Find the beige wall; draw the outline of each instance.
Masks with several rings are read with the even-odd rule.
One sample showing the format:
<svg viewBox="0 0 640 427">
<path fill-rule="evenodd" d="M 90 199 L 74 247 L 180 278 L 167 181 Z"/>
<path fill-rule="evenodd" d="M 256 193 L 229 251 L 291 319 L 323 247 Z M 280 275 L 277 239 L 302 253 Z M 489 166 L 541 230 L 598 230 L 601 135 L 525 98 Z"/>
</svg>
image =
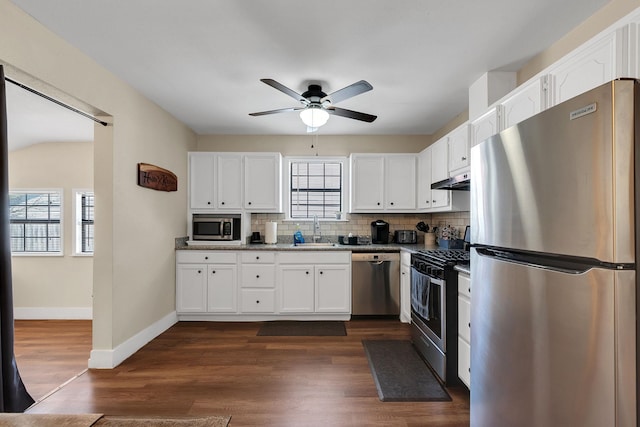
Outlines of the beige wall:
<svg viewBox="0 0 640 427">
<path fill-rule="evenodd" d="M 93 258 L 84 256 L 73 256 L 73 205 L 74 189 L 93 189 L 93 144 L 89 142 L 76 142 L 72 143 L 48 143 L 35 145 L 9 153 L 9 188 L 25 190 L 32 189 L 63 189 L 63 256 L 12 256 L 13 291 L 14 305 L 18 314 L 21 309 L 47 308 L 41 311 L 43 315 L 50 314 L 56 307 L 62 317 L 70 315 L 68 308 L 81 309 L 89 313 L 92 306 L 93 268 Z"/>
<path fill-rule="evenodd" d="M 431 138 L 428 134 L 415 136 L 411 135 L 388 136 L 384 135 L 372 136 L 326 136 L 320 135 L 288 136 L 224 135 L 206 135 L 198 137 L 198 151 L 252 152 L 279 152 L 286 156 L 308 155 L 333 156 L 347 156 L 352 153 L 417 153 L 432 143 Z"/>
<path fill-rule="evenodd" d="M 94 306 L 93 349 L 109 351 L 175 312 L 175 281 L 174 238 L 184 235 L 186 215 L 187 152 L 196 150 L 196 136 L 191 130 L 83 54 L 46 29 L 7 0 L 0 0 L 0 60 L 112 116 L 113 127 L 97 129 L 94 144 L 95 167 L 94 186 L 96 197 L 96 244 L 94 260 Z M 152 163 L 170 170 L 178 176 L 178 191 L 170 193 L 149 190 L 136 186 L 136 165 L 140 162 Z"/>
</svg>

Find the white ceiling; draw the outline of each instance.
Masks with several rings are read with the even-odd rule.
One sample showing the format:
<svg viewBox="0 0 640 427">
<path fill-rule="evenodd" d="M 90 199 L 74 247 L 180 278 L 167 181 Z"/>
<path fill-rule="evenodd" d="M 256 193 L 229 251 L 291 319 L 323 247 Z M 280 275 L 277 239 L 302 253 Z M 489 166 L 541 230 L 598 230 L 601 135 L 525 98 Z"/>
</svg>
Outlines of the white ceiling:
<svg viewBox="0 0 640 427">
<path fill-rule="evenodd" d="M 251 117 L 251 112 L 298 106 L 295 100 L 258 80 L 270 77 L 301 94 L 310 82 L 320 82 L 325 92 L 329 93 L 362 79 L 372 83 L 374 90 L 339 103 L 339 107 L 377 115 L 377 121 L 369 123 L 333 116 L 318 134 L 432 134 L 467 108 L 469 86 L 485 72 L 492 70 L 514 71 L 605 5 L 608 0 L 392 0 L 331 0 L 319 1 L 297 0 L 173 0 L 111 0 L 102 2 L 81 0 L 11 0 L 15 4 L 168 111 L 199 134 L 304 134 L 306 130 L 296 113 Z"/>
</svg>

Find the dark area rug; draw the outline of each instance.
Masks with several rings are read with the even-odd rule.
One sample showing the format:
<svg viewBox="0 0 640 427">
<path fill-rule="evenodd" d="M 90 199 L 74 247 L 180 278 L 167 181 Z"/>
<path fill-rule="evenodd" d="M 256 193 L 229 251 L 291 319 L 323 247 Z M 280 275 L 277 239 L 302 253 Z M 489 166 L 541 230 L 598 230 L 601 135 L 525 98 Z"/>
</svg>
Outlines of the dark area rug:
<svg viewBox="0 0 640 427">
<path fill-rule="evenodd" d="M 451 397 L 441 385 L 424 361 L 419 356 L 410 341 L 404 340 L 363 340 L 362 342 L 377 389 L 380 400 L 386 402 L 417 401 L 450 401 Z"/>
<path fill-rule="evenodd" d="M 343 321 L 272 321 L 263 323 L 256 336 L 346 336 L 346 330 Z"/>
</svg>

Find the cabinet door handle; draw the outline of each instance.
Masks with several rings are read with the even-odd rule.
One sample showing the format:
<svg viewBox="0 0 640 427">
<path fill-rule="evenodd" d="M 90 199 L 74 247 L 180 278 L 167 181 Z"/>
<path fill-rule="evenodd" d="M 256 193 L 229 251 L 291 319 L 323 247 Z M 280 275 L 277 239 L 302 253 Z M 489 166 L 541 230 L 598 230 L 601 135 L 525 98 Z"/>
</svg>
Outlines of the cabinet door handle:
<svg viewBox="0 0 640 427">
<path fill-rule="evenodd" d="M 260 278 L 260 275 L 256 275 L 256 278 Z"/>
<path fill-rule="evenodd" d="M 201 274 L 201 270 L 198 270 L 197 273 L 200 274 Z"/>
<path fill-rule="evenodd" d="M 464 156 L 462 157 L 461 158 L 462 161 L 466 161 L 467 159 L 468 158 Z"/>
<path fill-rule="evenodd" d="M 309 272 L 309 271 L 307 271 L 306 273 L 308 276 Z"/>
<path fill-rule="evenodd" d="M 428 200 L 426 200 L 426 204 L 429 204 L 431 202 Z"/>
<path fill-rule="evenodd" d="M 395 202 L 390 202 L 390 206 L 391 204 L 393 207 L 394 203 Z"/>
<path fill-rule="evenodd" d="M 379 202 L 377 203 L 378 207 L 381 203 Z"/>
<path fill-rule="evenodd" d="M 256 304 L 259 304 L 260 302 L 260 300 L 256 300 Z"/>
<path fill-rule="evenodd" d="M 321 276 L 323 273 L 323 271 L 320 271 Z"/>
<path fill-rule="evenodd" d="M 208 256 L 205 256 L 205 260 L 208 260 L 209 259 Z"/>
<path fill-rule="evenodd" d="M 469 329 L 471 327 L 470 323 L 469 321 L 468 325 Z"/>
<path fill-rule="evenodd" d="M 253 202 L 248 202 L 248 205 L 251 205 L 252 203 Z"/>
<path fill-rule="evenodd" d="M 212 270 L 212 274 L 215 274 L 216 273 L 215 269 L 213 272 Z"/>
<path fill-rule="evenodd" d="M 221 202 L 222 205 L 226 205 L 225 204 L 224 200 L 223 202 Z"/>
<path fill-rule="evenodd" d="M 437 201 L 435 200 L 431 201 L 434 203 Z"/>
<path fill-rule="evenodd" d="M 210 200 L 209 202 L 207 202 L 208 205 L 212 205 L 211 204 Z"/>
<path fill-rule="evenodd" d="M 256 260 L 259 260 L 261 258 L 258 256 L 256 256 Z"/>
<path fill-rule="evenodd" d="M 469 294 L 471 291 L 471 289 L 469 287 L 468 290 Z"/>
</svg>

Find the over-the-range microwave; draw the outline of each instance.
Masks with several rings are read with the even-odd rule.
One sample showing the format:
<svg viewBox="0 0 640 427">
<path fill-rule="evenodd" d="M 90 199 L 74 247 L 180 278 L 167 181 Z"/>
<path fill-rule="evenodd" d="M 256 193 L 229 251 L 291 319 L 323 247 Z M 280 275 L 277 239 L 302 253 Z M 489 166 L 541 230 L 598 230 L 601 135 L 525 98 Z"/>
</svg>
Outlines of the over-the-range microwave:
<svg viewBox="0 0 640 427">
<path fill-rule="evenodd" d="M 235 215 L 198 214 L 193 214 L 192 219 L 192 240 L 197 241 L 221 241 L 240 240 L 241 236 L 241 215 Z"/>
</svg>

